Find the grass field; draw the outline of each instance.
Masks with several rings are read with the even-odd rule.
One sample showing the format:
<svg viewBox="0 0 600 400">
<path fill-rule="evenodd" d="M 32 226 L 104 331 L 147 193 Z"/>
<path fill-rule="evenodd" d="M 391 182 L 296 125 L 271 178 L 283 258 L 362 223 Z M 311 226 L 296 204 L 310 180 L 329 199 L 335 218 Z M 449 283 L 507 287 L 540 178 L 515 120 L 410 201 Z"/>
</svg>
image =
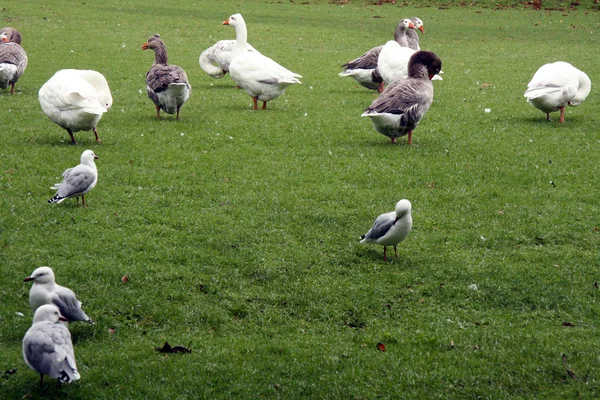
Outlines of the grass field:
<svg viewBox="0 0 600 400">
<path fill-rule="evenodd" d="M 19 2 L 7 0 L 0 11 L 1 25 L 19 28 L 30 62 L 13 95 L 0 91 L 0 268 L 0 399 L 55 398 L 67 399 L 326 398 L 355 399 L 394 398 L 598 398 L 600 394 L 600 229 L 598 196 L 600 155 L 600 97 L 595 86 L 600 80 L 600 11 L 590 0 L 575 8 L 536 10 L 522 6 L 499 7 L 485 1 L 473 6 L 423 4 L 373 6 L 362 1 L 343 4 L 260 1 L 67 1 Z M 435 102 L 413 135 L 413 145 L 392 145 L 359 115 L 377 95 L 338 75 L 341 64 L 390 39 L 399 18 L 419 16 L 426 26 L 420 47 L 436 52 L 443 61 L 444 81 L 435 81 Z M 96 325 L 72 324 L 71 329 L 81 380 L 65 387 L 50 379 L 40 389 L 37 374 L 23 363 L 20 343 L 31 322 L 26 277 L 41 264 L 53 267 L 59 283 L 75 290 Z M 305 78 L 262 111 L 252 111 L 250 96 L 235 87 L 229 76 L 214 81 L 198 66 L 199 53 L 219 40 L 234 37 L 234 30 L 220 23 L 237 11 L 245 16 L 251 45 Z M 60 68 L 96 69 L 107 77 L 115 103 L 97 126 L 103 143 L 97 146 L 91 132 L 76 132 L 77 146 L 70 145 L 67 133 L 43 115 L 36 96 L 39 89 Z M 543 63 L 566 60 L 587 73 L 594 87 L 581 107 L 567 109 L 565 125 L 546 121 L 543 113 L 527 104 L 522 95 L 530 78 Z M 139 49 L 153 33 L 159 33 L 167 45 L 170 62 L 186 69 L 193 91 L 177 122 L 171 115 L 156 121 L 153 103 L 146 97 L 144 76 L 153 63 L 153 53 Z M 378 214 L 390 211 L 401 197 L 412 200 L 414 231 L 399 247 L 399 258 L 384 263 L 381 247 L 357 244 Z M 63 170 L 77 164 L 82 151 L 89 148 L 98 154 L 99 183 L 80 208 L 72 199 L 54 207 L 46 203 Z M 164 355 L 154 350 L 164 344 L 191 346 L 192 354 Z"/>
</svg>

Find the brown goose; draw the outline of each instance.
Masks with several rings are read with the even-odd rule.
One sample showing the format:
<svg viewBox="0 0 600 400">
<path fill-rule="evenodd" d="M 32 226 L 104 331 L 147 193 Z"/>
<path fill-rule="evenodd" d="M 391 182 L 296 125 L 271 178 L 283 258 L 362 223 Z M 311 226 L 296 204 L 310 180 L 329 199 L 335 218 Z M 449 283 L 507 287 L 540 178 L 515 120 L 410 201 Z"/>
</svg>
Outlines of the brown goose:
<svg viewBox="0 0 600 400">
<path fill-rule="evenodd" d="M 0 33 L 0 88 L 4 89 L 11 85 L 11 94 L 14 94 L 14 88 L 15 84 L 20 78 L 27 66 L 28 61 L 27 54 L 20 45 L 9 41 L 7 34 L 4 31 Z"/>
<path fill-rule="evenodd" d="M 384 91 L 366 110 L 361 116 L 370 117 L 375 128 L 378 132 L 390 138 L 393 144 L 397 138 L 408 134 L 408 144 L 412 144 L 412 132 L 432 104 L 434 92 L 431 80 L 441 70 L 442 64 L 440 59 L 435 53 L 428 51 L 418 51 L 411 56 L 408 66 L 408 78 L 392 82 Z"/>
<path fill-rule="evenodd" d="M 416 51 L 420 50 L 419 37 L 416 31 L 417 29 L 424 33 L 424 29 L 422 20 L 417 17 L 411 17 L 410 20 L 414 23 L 415 29 L 413 30 L 408 30 L 406 33 L 408 40 L 408 47 Z"/>
<path fill-rule="evenodd" d="M 374 90 L 383 91 L 382 78 L 377 69 L 378 59 L 383 46 L 376 46 L 361 56 L 342 65 L 343 71 L 338 74 L 341 77 L 349 76 L 355 79 L 361 85 L 369 89 Z M 406 35 L 406 30 L 402 19 L 397 26 L 394 33 L 394 39 L 401 47 L 409 47 L 410 44 Z"/>
<path fill-rule="evenodd" d="M 13 28 L 9 27 L 5 27 L 1 29 L 0 30 L 0 35 L 3 31 L 6 34 L 9 42 L 15 43 L 20 45 L 22 37 L 19 31 Z"/>
<path fill-rule="evenodd" d="M 154 103 L 156 107 L 157 118 L 160 118 L 160 109 L 170 114 L 176 113 L 176 119 L 179 119 L 180 108 L 188 99 L 191 92 L 191 88 L 185 71 L 181 68 L 175 65 L 168 65 L 167 50 L 164 42 L 160 39 L 160 35 L 155 34 L 142 46 L 142 50 L 151 49 L 155 51 L 155 60 L 153 65 L 146 76 L 147 92 L 148 96 Z"/>
</svg>

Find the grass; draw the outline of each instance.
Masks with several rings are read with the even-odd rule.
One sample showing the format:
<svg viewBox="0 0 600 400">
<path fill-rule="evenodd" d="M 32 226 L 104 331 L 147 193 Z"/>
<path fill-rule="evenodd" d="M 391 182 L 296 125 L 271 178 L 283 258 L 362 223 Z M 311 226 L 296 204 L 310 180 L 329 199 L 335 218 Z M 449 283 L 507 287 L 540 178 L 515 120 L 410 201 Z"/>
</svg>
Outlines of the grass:
<svg viewBox="0 0 600 400">
<path fill-rule="evenodd" d="M 571 62 L 598 82 L 598 7 L 538 11 L 519 5 L 504 8 L 484 1 L 474 6 L 420 4 L 373 6 L 364 2 L 345 4 L 247 1 L 83 2 L 49 0 L 41 3 L 9 1 L 0 12 L 3 25 L 19 28 L 30 63 L 13 96 L 0 91 L 0 185 L 3 191 L 0 219 L 0 365 L 2 398 L 516 398 L 597 398 L 600 390 L 598 336 L 599 277 L 598 164 L 599 98 L 595 86 L 583 106 L 567 109 L 565 124 L 544 121 L 544 114 L 528 105 L 521 94 L 540 65 L 560 59 Z M 359 114 L 377 95 L 337 75 L 340 65 L 390 38 L 398 20 L 417 14 L 425 23 L 420 46 L 434 51 L 443 59 L 444 82 L 435 82 L 435 102 L 414 134 L 414 145 L 392 145 Z M 51 380 L 39 389 L 36 375 L 22 361 L 21 341 L 32 320 L 25 277 L 41 264 L 53 267 L 59 283 L 75 289 L 96 326 L 71 325 L 81 380 L 62 387 Z M 251 44 L 304 78 L 302 83 L 270 103 L 267 112 L 252 112 L 250 97 L 236 88 L 229 77 L 214 81 L 197 66 L 199 53 L 220 39 L 234 37 L 233 29 L 219 24 L 236 11 L 245 15 Z M 106 75 L 115 103 L 98 125 L 102 145 L 96 145 L 91 132 L 75 133 L 79 145 L 71 146 L 67 134 L 42 115 L 36 92 L 57 69 L 92 68 Z M 154 57 L 139 47 L 157 31 L 166 42 L 170 62 L 185 68 L 194 89 L 177 122 L 170 115 L 157 122 L 143 79 Z M 413 201 L 414 231 L 399 248 L 400 258 L 384 263 L 380 246 L 362 247 L 357 240 L 379 213 L 390 211 L 401 197 Z M 87 147 L 98 153 L 99 185 L 86 197 L 86 209 L 69 200 L 55 207 L 45 203 L 54 194 L 48 189 Z M 166 356 L 153 350 L 165 343 L 191 345 L 192 354 Z"/>
</svg>

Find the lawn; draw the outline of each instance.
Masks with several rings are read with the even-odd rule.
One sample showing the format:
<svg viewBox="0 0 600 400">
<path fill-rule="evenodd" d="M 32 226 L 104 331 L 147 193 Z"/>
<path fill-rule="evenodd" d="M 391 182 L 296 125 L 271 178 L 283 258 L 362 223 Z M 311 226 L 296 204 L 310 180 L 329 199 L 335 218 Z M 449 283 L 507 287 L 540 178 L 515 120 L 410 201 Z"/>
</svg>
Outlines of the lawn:
<svg viewBox="0 0 600 400">
<path fill-rule="evenodd" d="M 568 3 L 544 1 L 549 10 L 482 2 L 467 6 L 416 2 L 378 6 L 360 0 L 338 5 L 322 1 L 64 1 L 21 2 L 7 0 L 0 10 L 0 25 L 19 28 L 30 62 L 13 95 L 0 90 L 0 188 L 0 397 L 82 399 L 311 398 L 369 399 L 380 398 L 598 398 L 600 394 L 600 228 L 598 195 L 600 155 L 600 97 L 595 86 L 600 80 L 600 8 L 589 0 L 571 10 Z M 407 145 L 403 137 L 394 146 L 360 115 L 377 94 L 337 75 L 344 63 L 389 40 L 399 19 L 418 15 L 425 22 L 420 48 L 435 51 L 443 61 L 444 81 L 434 81 L 435 101 Z M 21 341 L 31 323 L 26 276 L 42 264 L 53 268 L 59 283 L 75 290 L 96 325 L 70 325 L 81 381 L 63 387 L 49 378 L 40 389 L 38 375 L 22 362 Z M 198 55 L 217 41 L 234 37 L 234 30 L 220 23 L 238 11 L 245 17 L 251 45 L 304 78 L 262 111 L 252 111 L 252 99 L 235 85 L 229 76 L 214 81 L 199 68 Z M 92 132 L 75 132 L 79 144 L 71 146 L 68 134 L 43 115 L 36 96 L 39 89 L 60 68 L 94 69 L 106 75 L 115 102 L 97 126 L 103 144 L 96 144 Z M 567 109 L 565 124 L 558 124 L 558 112 L 550 122 L 522 97 L 527 84 L 540 65 L 557 60 L 569 61 L 592 79 L 592 92 L 581 106 Z M 193 89 L 178 122 L 170 114 L 157 121 L 153 104 L 145 92 L 145 77 L 154 55 L 140 48 L 153 33 L 159 33 L 168 47 L 169 62 L 185 68 Z M 377 215 L 390 211 L 401 197 L 412 201 L 414 229 L 399 247 L 399 258 L 384 262 L 382 248 L 357 243 Z M 99 184 L 86 198 L 85 209 L 70 199 L 58 205 L 46 204 L 63 170 L 76 165 L 86 148 L 98 154 Z M 191 347 L 190 354 L 163 354 L 154 350 L 166 343 Z"/>
</svg>

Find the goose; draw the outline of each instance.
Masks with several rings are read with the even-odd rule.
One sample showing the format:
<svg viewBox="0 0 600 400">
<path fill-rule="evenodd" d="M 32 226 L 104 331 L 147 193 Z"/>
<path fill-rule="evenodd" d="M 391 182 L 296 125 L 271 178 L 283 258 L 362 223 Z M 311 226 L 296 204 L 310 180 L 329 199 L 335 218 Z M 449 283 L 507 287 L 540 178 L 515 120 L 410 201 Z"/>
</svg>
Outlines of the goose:
<svg viewBox="0 0 600 400">
<path fill-rule="evenodd" d="M 0 34 L 5 33 L 9 42 L 15 43 L 20 45 L 21 43 L 22 37 L 20 33 L 17 29 L 10 27 L 5 27 L 0 29 Z"/>
<path fill-rule="evenodd" d="M 390 138 L 392 143 L 396 143 L 396 138 L 401 136 L 408 135 L 408 144 L 412 144 L 412 132 L 432 104 L 434 91 L 431 78 L 441 70 L 442 64 L 440 59 L 435 53 L 428 51 L 418 51 L 411 56 L 408 66 L 409 67 L 408 78 L 395 81 L 387 87 L 383 93 L 371 104 L 361 116 L 371 118 L 374 128 L 380 133 Z"/>
<path fill-rule="evenodd" d="M 276 98 L 282 95 L 287 87 L 294 84 L 301 84 L 299 78 L 303 77 L 285 68 L 270 58 L 265 56 L 258 52 L 248 51 L 247 34 L 247 30 L 245 22 L 241 14 L 233 14 L 222 24 L 234 27 L 236 34 L 236 42 L 229 70 L 231 76 L 238 86 L 245 90 L 253 99 L 254 110 L 258 110 L 258 100 L 263 101 L 262 110 L 266 109 L 267 102 Z"/>
<path fill-rule="evenodd" d="M 34 312 L 40 307 L 46 304 L 52 304 L 59 308 L 61 314 L 69 322 L 85 321 L 90 324 L 94 324 L 94 321 L 88 317 L 81 307 L 82 302 L 78 300 L 74 292 L 70 289 L 57 284 L 56 285 L 54 271 L 50 267 L 45 266 L 35 269 L 31 275 L 24 279 L 24 282 L 28 282 L 33 281 L 29 296 L 29 302 L 31 307 Z"/>
<path fill-rule="evenodd" d="M 529 83 L 525 92 L 524 96 L 530 104 L 547 114 L 547 120 L 550 120 L 550 113 L 556 111 L 560 111 L 560 116 L 559 123 L 564 123 L 564 114 L 565 106 L 578 106 L 586 99 L 590 92 L 591 88 L 591 81 L 587 74 L 566 62 L 559 61 L 552 63 L 546 64 L 539 68 Z"/>
<path fill-rule="evenodd" d="M 39 307 L 35 312 L 32 325 L 24 336 L 22 346 L 24 362 L 32 369 L 40 374 L 40 386 L 43 385 L 44 375 L 48 375 L 52 378 L 58 379 L 62 383 L 69 383 L 80 379 L 80 375 L 77 369 L 70 332 L 66 326 L 59 322 L 66 320 L 60 313 L 58 307 L 49 304 Z"/>
<path fill-rule="evenodd" d="M 52 186 L 51 189 L 57 191 L 56 195 L 49 199 L 47 203 L 54 204 L 58 204 L 68 198 L 77 197 L 77 202 L 80 195 L 82 198 L 82 205 L 85 207 L 84 195 L 91 191 L 96 186 L 98 179 L 98 174 L 94 159 L 100 158 L 91 150 L 87 150 L 82 153 L 80 160 L 80 164 L 63 172 L 63 181 Z"/>
<path fill-rule="evenodd" d="M 228 72 L 236 42 L 235 40 L 220 40 L 212 46 L 208 48 L 200 54 L 199 63 L 202 70 L 215 79 L 220 79 Z M 247 50 L 249 51 L 258 52 L 253 46 L 247 43 Z"/>
<path fill-rule="evenodd" d="M 379 215 L 375 220 L 372 226 L 367 233 L 360 238 L 362 244 L 375 243 L 384 246 L 384 261 L 387 261 L 386 251 L 388 246 L 393 246 L 396 258 L 398 258 L 397 245 L 407 238 L 412 228 L 411 203 L 408 199 L 403 199 L 398 201 L 395 207 L 395 211 L 390 212 Z"/>
<path fill-rule="evenodd" d="M 342 65 L 343 71 L 337 75 L 343 77 L 349 76 L 353 78 L 362 86 L 372 90 L 383 91 L 382 78 L 378 69 L 377 70 L 379 56 L 384 46 L 378 46 L 371 49 L 361 56 Z M 409 47 L 409 43 L 404 26 L 408 26 L 405 20 L 401 20 L 395 30 L 394 35 L 394 40 L 401 46 Z"/>
<path fill-rule="evenodd" d="M 408 47 L 414 50 L 420 50 L 419 37 L 416 31 L 416 28 L 423 33 L 425 32 L 423 23 L 421 19 L 417 17 L 411 17 L 410 20 L 414 23 L 415 29 L 411 30 L 409 29 L 406 34 L 408 41 Z"/>
<path fill-rule="evenodd" d="M 142 50 L 151 49 L 155 51 L 155 60 L 153 65 L 146 75 L 147 95 L 155 104 L 157 118 L 160 118 L 160 109 L 171 115 L 176 113 L 176 119 L 179 120 L 180 109 L 189 98 L 191 90 L 187 75 L 183 69 L 175 65 L 168 65 L 167 49 L 159 34 L 155 34 L 142 46 Z"/>
<path fill-rule="evenodd" d="M 28 58 L 26 53 L 22 47 L 16 42 L 11 42 L 5 30 L 0 32 L 0 88 L 5 89 L 10 85 L 11 89 L 10 93 L 14 94 L 15 83 L 19 80 L 26 68 L 28 63 Z M 19 43 L 20 41 L 20 34 L 19 36 Z"/>
<path fill-rule="evenodd" d="M 113 101 L 108 82 L 102 74 L 93 70 L 64 69 L 57 72 L 42 86 L 38 93 L 38 99 L 42 109 L 49 119 L 67 131 L 70 136 L 72 145 L 76 143 L 73 132 L 93 130 L 96 142 L 101 143 L 97 129 L 97 125 L 103 114 L 111 108 Z"/>
</svg>

